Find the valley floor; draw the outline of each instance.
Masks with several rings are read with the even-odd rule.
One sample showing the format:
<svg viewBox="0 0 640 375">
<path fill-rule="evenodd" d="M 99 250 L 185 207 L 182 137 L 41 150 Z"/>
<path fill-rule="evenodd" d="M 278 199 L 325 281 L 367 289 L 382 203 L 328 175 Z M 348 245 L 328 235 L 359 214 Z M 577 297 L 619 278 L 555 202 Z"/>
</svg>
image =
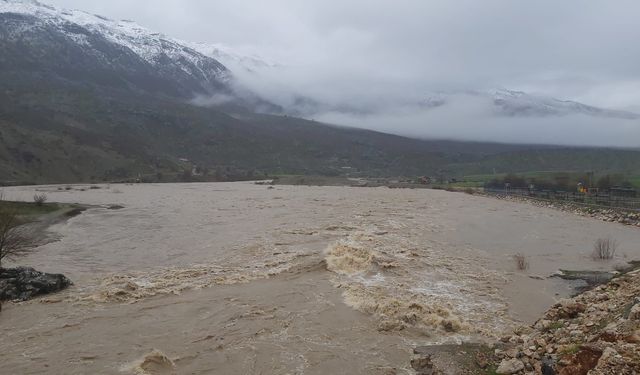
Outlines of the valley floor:
<svg viewBox="0 0 640 375">
<path fill-rule="evenodd" d="M 412 373 L 409 362 L 413 346 L 464 341 L 491 341 L 523 323 L 532 323 L 557 300 L 571 294 L 575 285 L 551 276 L 558 270 L 610 270 L 620 263 L 640 258 L 640 230 L 522 203 L 436 190 L 255 185 L 246 183 L 102 185 L 99 190 L 76 186 L 67 191 L 56 186 L 7 188 L 6 199 L 30 200 L 36 190 L 48 194 L 49 201 L 92 205 L 85 213 L 53 226 L 48 229 L 60 240 L 46 244 L 20 263 L 48 272 L 62 272 L 76 284 L 63 293 L 24 303 L 4 305 L 0 318 L 0 359 L 8 373 L 40 374 L 129 373 L 209 373 L 318 374 L 327 373 L 394 374 Z M 594 240 L 610 235 L 620 243 L 616 259 L 601 263 L 590 258 Z M 531 267 L 525 271 L 516 270 L 513 254 L 524 253 Z M 115 203 L 124 209 L 108 209 Z"/>
</svg>

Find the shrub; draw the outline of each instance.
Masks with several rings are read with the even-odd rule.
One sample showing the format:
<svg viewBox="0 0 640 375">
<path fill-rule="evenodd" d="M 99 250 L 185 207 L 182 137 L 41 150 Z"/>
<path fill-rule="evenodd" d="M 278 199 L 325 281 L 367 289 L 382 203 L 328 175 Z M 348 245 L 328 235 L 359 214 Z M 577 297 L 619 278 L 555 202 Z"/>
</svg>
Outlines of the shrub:
<svg viewBox="0 0 640 375">
<path fill-rule="evenodd" d="M 514 259 L 516 264 L 517 269 L 521 271 L 527 270 L 529 267 L 529 263 L 525 255 L 519 253 L 519 254 L 514 255 Z"/>
<path fill-rule="evenodd" d="M 554 331 L 564 327 L 564 323 L 559 321 L 554 321 L 544 330 L 547 331 Z"/>
<path fill-rule="evenodd" d="M 45 194 L 35 194 L 33 197 L 33 199 L 36 204 L 36 205 L 41 206 L 47 201 L 47 195 Z"/>
<path fill-rule="evenodd" d="M 615 255 L 618 245 L 616 240 L 610 237 L 605 238 L 600 238 L 595 241 L 592 256 L 595 260 L 608 260 L 612 259 Z"/>
<path fill-rule="evenodd" d="M 7 205 L 2 204 L 2 196 L 0 193 L 0 271 L 2 268 L 2 261 L 6 259 L 14 259 L 27 254 L 32 251 L 35 246 L 35 238 L 32 232 L 28 229 L 21 225 L 17 209 Z"/>
</svg>

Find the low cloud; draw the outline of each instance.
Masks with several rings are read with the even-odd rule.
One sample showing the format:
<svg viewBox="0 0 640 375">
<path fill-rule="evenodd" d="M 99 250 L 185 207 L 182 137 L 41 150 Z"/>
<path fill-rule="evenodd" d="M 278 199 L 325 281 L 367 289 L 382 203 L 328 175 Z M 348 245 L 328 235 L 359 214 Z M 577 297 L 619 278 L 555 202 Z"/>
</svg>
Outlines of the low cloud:
<svg viewBox="0 0 640 375">
<path fill-rule="evenodd" d="M 470 103 L 427 111 L 405 105 L 425 98 L 428 93 L 442 91 L 486 90 L 501 87 L 575 101 L 599 107 L 640 112 L 640 49 L 634 48 L 640 38 L 637 16 L 640 12 L 640 2 L 633 0 L 556 1 L 468 0 L 400 0 L 395 2 L 372 0 L 275 0 L 267 2 L 259 0 L 224 1 L 220 0 L 113 0 L 106 2 L 79 0 L 43 0 L 56 5 L 81 9 L 117 19 L 132 19 L 149 28 L 186 41 L 224 44 L 242 54 L 263 56 L 281 66 L 249 71 L 239 67 L 232 67 L 242 83 L 268 100 L 284 106 L 300 103 L 300 97 L 323 108 L 314 117 L 333 122 L 416 136 L 546 143 L 640 146 L 637 122 L 575 116 L 532 118 L 514 118 L 495 116 Z M 360 115 L 344 112 L 341 107 L 348 107 Z"/>
<path fill-rule="evenodd" d="M 199 106 L 217 106 L 232 102 L 235 99 L 232 96 L 223 94 L 216 94 L 211 96 L 199 95 L 192 99 L 192 104 Z"/>
<path fill-rule="evenodd" d="M 614 146 L 621 147 L 638 147 L 640 138 L 640 123 L 636 120 L 599 118 L 583 115 L 551 116 L 541 117 L 517 117 L 503 116 L 494 109 L 492 103 L 485 98 L 477 98 L 466 96 L 452 101 L 442 106 L 434 108 L 424 108 L 407 106 L 386 112 L 367 115 L 357 115 L 345 113 L 329 112 L 318 115 L 314 118 L 320 121 L 376 130 L 385 132 L 392 128 L 394 133 L 411 137 L 424 138 L 451 139 L 515 143 L 568 145 Z"/>
</svg>

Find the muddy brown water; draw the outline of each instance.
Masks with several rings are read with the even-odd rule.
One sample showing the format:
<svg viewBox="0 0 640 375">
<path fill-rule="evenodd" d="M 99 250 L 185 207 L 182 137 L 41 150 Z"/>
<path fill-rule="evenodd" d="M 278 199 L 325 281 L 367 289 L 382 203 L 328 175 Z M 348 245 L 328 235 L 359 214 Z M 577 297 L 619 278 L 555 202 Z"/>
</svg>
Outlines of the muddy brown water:
<svg viewBox="0 0 640 375">
<path fill-rule="evenodd" d="M 30 200 L 36 190 L 47 193 L 50 201 L 91 204 L 98 206 L 49 229 L 55 240 L 20 262 L 45 271 L 66 273 L 76 284 L 63 293 L 24 303 L 4 305 L 0 318 L 0 359 L 7 374 L 306 374 L 373 374 L 408 373 L 412 345 L 491 339 L 522 323 L 533 322 L 549 305 L 572 292 L 570 285 L 557 278 L 545 278 L 559 269 L 609 269 L 626 260 L 640 259 L 640 230 L 525 204 L 443 191 L 375 188 L 280 186 L 273 188 L 249 183 L 211 183 L 203 184 L 100 185 L 100 190 L 77 185 L 69 190 L 55 186 L 6 188 L 3 194 L 9 199 Z M 596 263 L 590 256 L 594 240 L 610 235 L 620 243 L 616 260 Z M 529 271 L 517 271 L 512 256 L 516 253 L 526 254 L 530 264 Z M 110 204 L 123 205 L 123 210 L 108 210 Z"/>
</svg>

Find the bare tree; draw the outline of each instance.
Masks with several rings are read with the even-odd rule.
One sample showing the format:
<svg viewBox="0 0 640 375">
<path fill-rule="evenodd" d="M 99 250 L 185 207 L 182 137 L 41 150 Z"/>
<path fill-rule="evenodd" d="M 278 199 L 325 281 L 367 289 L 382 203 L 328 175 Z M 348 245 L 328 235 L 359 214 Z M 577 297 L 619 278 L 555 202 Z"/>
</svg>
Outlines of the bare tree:
<svg viewBox="0 0 640 375">
<path fill-rule="evenodd" d="M 3 200 L 0 194 L 0 270 L 2 267 L 2 261 L 16 258 L 27 254 L 33 250 L 35 246 L 34 236 L 27 228 L 21 225 L 17 209 L 9 206 Z"/>
<path fill-rule="evenodd" d="M 515 255 L 514 256 L 514 260 L 516 264 L 517 269 L 521 271 L 527 270 L 529 267 L 529 263 L 525 255 L 519 253 Z"/>
<path fill-rule="evenodd" d="M 593 258 L 597 260 L 608 260 L 612 259 L 615 255 L 618 245 L 617 241 L 608 236 L 607 238 L 599 238 L 594 244 L 594 249 L 592 255 Z"/>
<path fill-rule="evenodd" d="M 33 198 L 33 199 L 37 206 L 41 206 L 46 202 L 48 198 L 46 194 L 42 193 L 44 194 L 35 194 Z"/>
</svg>

